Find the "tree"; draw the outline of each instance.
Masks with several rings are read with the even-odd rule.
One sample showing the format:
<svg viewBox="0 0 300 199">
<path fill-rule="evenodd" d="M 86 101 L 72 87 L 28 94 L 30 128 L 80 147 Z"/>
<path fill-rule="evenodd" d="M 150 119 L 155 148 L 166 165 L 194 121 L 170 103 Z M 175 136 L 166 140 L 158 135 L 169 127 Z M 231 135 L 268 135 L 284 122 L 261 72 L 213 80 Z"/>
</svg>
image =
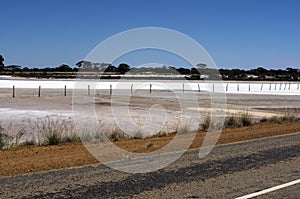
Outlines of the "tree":
<svg viewBox="0 0 300 199">
<path fill-rule="evenodd" d="M 92 62 L 88 61 L 83 61 L 85 60 L 81 61 L 80 60 L 77 64 L 76 62 L 76 66 L 79 68 L 91 69 L 92 65 Z"/>
<path fill-rule="evenodd" d="M 55 69 L 61 72 L 71 72 L 72 70 L 73 69 L 69 66 L 65 64 L 63 64 L 61 65 Z"/>
<path fill-rule="evenodd" d="M 130 70 L 130 66 L 128 64 L 122 63 L 120 64 L 119 64 L 118 68 L 118 72 L 121 72 L 119 73 L 124 74 Z"/>
<path fill-rule="evenodd" d="M 111 65 L 107 67 L 105 71 L 106 72 L 118 72 L 118 68 L 112 65 Z"/>
<path fill-rule="evenodd" d="M 3 64 L 4 60 L 4 59 L 2 55 L 0 55 L 0 69 L 1 71 L 4 67 L 4 62 Z"/>
<path fill-rule="evenodd" d="M 190 69 L 186 68 L 181 68 L 183 67 L 176 69 L 181 75 L 189 75 L 191 73 Z"/>
<path fill-rule="evenodd" d="M 21 71 L 21 66 L 17 65 L 8 65 L 10 66 L 6 66 L 5 69 L 5 70 L 10 71 L 16 72 L 17 71 Z"/>
</svg>

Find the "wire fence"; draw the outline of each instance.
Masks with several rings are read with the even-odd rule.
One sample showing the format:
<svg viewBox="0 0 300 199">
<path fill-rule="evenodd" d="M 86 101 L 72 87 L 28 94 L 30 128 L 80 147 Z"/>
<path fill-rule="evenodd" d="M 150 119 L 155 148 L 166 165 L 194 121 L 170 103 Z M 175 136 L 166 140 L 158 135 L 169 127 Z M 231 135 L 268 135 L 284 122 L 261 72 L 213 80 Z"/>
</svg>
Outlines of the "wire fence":
<svg viewBox="0 0 300 199">
<path fill-rule="evenodd" d="M 263 94 L 293 94 L 300 95 L 300 83 L 209 83 L 205 84 L 201 83 L 190 83 L 192 84 L 177 83 L 172 85 L 170 84 L 168 88 L 163 88 L 151 83 L 146 84 L 144 87 L 138 87 L 134 84 L 129 84 L 124 87 L 120 89 L 113 84 L 106 84 L 100 88 L 93 88 L 92 89 L 90 85 L 86 85 L 86 88 L 76 89 L 76 94 L 85 95 L 111 95 L 119 90 L 123 90 L 127 94 L 133 94 L 138 91 L 142 91 L 149 93 L 160 91 L 165 91 L 169 89 L 172 92 L 213 92 L 230 93 L 234 93 Z M 13 85 L 11 88 L 0 88 L 0 96 L 11 96 L 12 98 L 21 97 L 40 97 L 63 96 L 69 96 L 73 95 L 74 91 L 73 87 L 68 88 L 66 84 L 60 88 L 45 88 L 41 86 L 37 86 L 36 88 L 26 88 L 18 87 Z"/>
</svg>

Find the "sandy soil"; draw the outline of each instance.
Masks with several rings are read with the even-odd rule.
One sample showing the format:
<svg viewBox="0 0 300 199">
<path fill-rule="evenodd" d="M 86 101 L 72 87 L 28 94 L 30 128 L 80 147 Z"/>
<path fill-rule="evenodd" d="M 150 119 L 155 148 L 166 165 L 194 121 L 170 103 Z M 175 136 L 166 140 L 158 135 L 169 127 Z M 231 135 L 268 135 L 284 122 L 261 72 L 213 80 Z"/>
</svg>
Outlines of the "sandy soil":
<svg viewBox="0 0 300 199">
<path fill-rule="evenodd" d="M 97 163 L 98 162 L 86 149 L 82 143 L 78 142 L 79 143 L 70 143 L 53 146 L 29 146 L 0 151 L 0 176 L 8 176 L 28 173 L 56 169 L 65 168 Z M 286 134 L 300 131 L 300 122 L 295 123 L 286 123 L 282 124 L 264 123 L 260 123 L 250 127 L 246 127 L 231 129 L 225 129 L 222 133 L 218 141 L 218 144 L 223 144 L 265 137 Z M 170 134 L 164 137 L 155 137 L 144 139 L 123 139 L 114 143 L 118 146 L 129 151 L 144 153 L 156 150 L 162 147 L 171 141 L 175 134 Z M 199 148 L 204 138 L 205 134 L 204 132 L 198 132 L 190 148 Z"/>
</svg>

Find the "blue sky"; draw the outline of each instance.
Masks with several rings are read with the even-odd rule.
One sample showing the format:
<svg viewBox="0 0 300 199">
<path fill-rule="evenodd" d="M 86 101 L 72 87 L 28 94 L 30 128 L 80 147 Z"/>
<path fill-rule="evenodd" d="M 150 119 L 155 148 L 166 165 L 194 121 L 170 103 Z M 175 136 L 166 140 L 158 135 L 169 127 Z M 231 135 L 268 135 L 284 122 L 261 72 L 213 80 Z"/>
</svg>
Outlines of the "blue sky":
<svg viewBox="0 0 300 199">
<path fill-rule="evenodd" d="M 76 62 L 85 58 L 91 50 L 102 41 L 115 34 L 129 29 L 143 27 L 160 27 L 172 29 L 186 34 L 201 44 L 208 52 L 214 60 L 219 68 L 254 68 L 258 66 L 263 66 L 267 68 L 284 68 L 291 66 L 300 68 L 300 1 L 284 0 L 280 1 L 272 0 L 191 0 L 186 1 L 168 0 L 126 0 L 47 0 L 1 0 L 0 17 L 1 21 L 0 36 L 0 53 L 4 56 L 6 65 L 15 64 L 34 67 L 47 66 L 57 66 L 64 63 L 74 66 Z M 174 65 L 178 64 L 170 60 L 164 64 Z M 129 65 L 135 65 L 133 60 Z"/>
</svg>

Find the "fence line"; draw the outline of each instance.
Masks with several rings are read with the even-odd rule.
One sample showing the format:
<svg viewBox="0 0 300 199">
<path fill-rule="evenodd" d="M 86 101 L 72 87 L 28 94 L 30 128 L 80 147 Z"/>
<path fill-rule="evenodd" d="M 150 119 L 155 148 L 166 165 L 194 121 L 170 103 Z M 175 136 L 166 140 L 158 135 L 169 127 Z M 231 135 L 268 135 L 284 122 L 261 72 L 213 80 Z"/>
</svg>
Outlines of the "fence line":
<svg viewBox="0 0 300 199">
<path fill-rule="evenodd" d="M 300 87 L 300 83 L 244 83 L 226 83 L 226 85 L 223 84 L 224 93 L 273 93 L 292 93 L 299 94 Z M 14 85 L 13 84 L 12 88 L 0 88 L 0 95 L 9 95 L 13 98 L 25 96 L 35 96 L 39 97 L 46 96 L 70 96 L 73 92 L 73 88 L 68 89 L 66 84 L 61 88 L 46 88 L 39 85 L 36 89 L 32 88 L 19 88 Z M 186 91 L 199 92 L 218 92 L 223 90 L 219 87 L 221 83 L 203 83 L 198 83 L 189 85 L 182 82 L 182 87 L 180 90 L 180 84 L 175 84 L 176 86 L 174 90 L 180 91 L 181 90 L 184 94 Z M 164 90 L 164 88 L 160 89 L 151 83 L 149 83 L 149 93 L 158 90 Z M 120 89 L 128 90 L 128 94 L 132 94 L 136 91 L 132 89 L 134 88 L 134 83 L 128 85 L 128 89 L 122 88 Z M 82 89 L 84 95 L 91 95 L 91 86 L 87 85 L 85 89 Z M 108 94 L 111 95 L 113 94 L 113 90 L 116 89 L 113 84 L 109 84 Z M 101 88 L 94 90 L 99 92 L 92 92 L 99 95 L 99 94 L 108 89 Z M 137 90 L 143 90 L 148 89 L 144 87 Z"/>
</svg>

